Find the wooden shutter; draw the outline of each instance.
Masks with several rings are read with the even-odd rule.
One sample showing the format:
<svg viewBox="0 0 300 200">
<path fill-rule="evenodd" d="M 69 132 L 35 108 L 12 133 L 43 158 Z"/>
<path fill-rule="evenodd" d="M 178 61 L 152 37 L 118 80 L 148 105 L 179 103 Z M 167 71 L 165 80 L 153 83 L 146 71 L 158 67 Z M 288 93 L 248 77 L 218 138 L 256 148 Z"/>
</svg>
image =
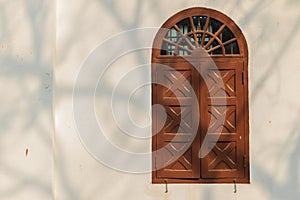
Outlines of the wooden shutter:
<svg viewBox="0 0 300 200">
<path fill-rule="evenodd" d="M 245 176 L 244 164 L 245 154 L 245 146 L 244 148 L 245 134 L 244 126 L 245 118 L 244 110 L 243 77 L 243 62 L 219 62 L 215 61 L 218 68 L 218 70 L 208 67 L 204 69 L 204 77 L 206 84 L 201 84 L 201 113 L 202 119 L 201 126 L 201 137 L 203 142 L 205 137 L 207 137 L 208 147 L 213 149 L 201 161 L 201 178 L 214 178 L 218 179 L 223 178 L 237 178 Z M 205 63 L 200 63 L 205 66 Z"/>
<path fill-rule="evenodd" d="M 155 167 L 163 165 L 165 166 L 161 169 L 157 169 L 157 178 L 179 178 L 192 179 L 199 178 L 200 174 L 199 168 L 200 162 L 198 156 L 200 146 L 199 139 L 199 135 L 197 135 L 195 140 L 193 140 L 192 130 L 198 125 L 197 116 L 198 115 L 196 105 L 197 97 L 193 99 L 192 91 L 198 91 L 198 87 L 199 80 L 195 75 L 195 70 L 189 63 L 184 62 L 180 63 L 163 63 L 171 68 L 157 67 L 155 76 L 156 76 L 157 81 L 163 83 L 164 86 L 157 84 L 154 90 L 154 102 L 163 106 L 167 114 L 167 119 L 164 127 L 160 130 L 156 136 L 156 141 L 155 150 L 163 150 L 159 156 L 154 156 Z M 170 159 L 178 154 L 182 155 L 174 162 L 169 164 Z M 161 123 L 156 120 L 160 120 L 159 116 L 155 116 L 156 124 Z M 187 150 L 183 152 L 181 148 L 187 148 Z M 178 100 L 180 98 L 181 106 Z M 190 145 L 192 141 L 194 144 Z"/>
<path fill-rule="evenodd" d="M 164 81 L 172 87 L 184 102 L 181 108 L 174 95 L 164 87 L 152 83 L 152 104 L 161 104 L 168 113 L 167 121 L 163 128 L 153 138 L 152 142 L 154 170 L 152 178 L 154 183 L 162 183 L 166 177 L 173 183 L 232 183 L 234 178 L 240 183 L 249 183 L 250 179 L 249 162 L 249 144 L 248 77 L 248 50 L 246 41 L 241 31 L 234 21 L 227 16 L 215 10 L 195 7 L 181 11 L 170 18 L 164 23 L 154 39 L 152 53 L 152 80 Z M 174 162 L 168 164 L 168 160 L 179 152 L 180 145 L 188 144 L 191 139 L 189 128 L 198 127 L 198 132 L 191 146 Z M 187 78 L 192 87 L 197 94 L 197 98 L 191 99 L 180 74 Z M 157 124 L 161 124 L 162 118 L 154 109 L 152 121 L 153 130 L 157 130 Z M 167 65 L 173 69 L 169 70 L 155 66 L 159 63 Z M 199 121 L 195 120 L 195 115 L 197 104 L 199 102 Z M 180 119 L 185 121 L 184 127 L 179 128 Z M 200 71 L 199 75 L 191 65 L 190 61 Z M 160 149 L 164 149 L 163 153 L 157 155 L 156 152 Z M 207 154 L 200 151 L 207 146 Z M 162 168 L 158 167 L 163 163 L 167 164 Z M 175 75 L 175 69 L 179 74 Z"/>
</svg>

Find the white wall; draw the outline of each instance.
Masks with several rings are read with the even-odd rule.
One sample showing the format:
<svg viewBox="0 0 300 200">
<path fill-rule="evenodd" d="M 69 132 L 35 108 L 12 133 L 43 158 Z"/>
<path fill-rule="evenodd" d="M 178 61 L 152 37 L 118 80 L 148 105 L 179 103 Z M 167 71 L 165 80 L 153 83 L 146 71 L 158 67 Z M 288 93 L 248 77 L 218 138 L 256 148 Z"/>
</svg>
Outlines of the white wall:
<svg viewBox="0 0 300 200">
<path fill-rule="evenodd" d="M 52 199 L 52 137 L 54 128 L 52 117 L 52 67 L 53 29 L 54 5 L 51 1 L 37 0 L 16 1 L 2 0 L 0 3 L 0 89 L 1 93 L 0 104 L 0 199 L 8 200 L 25 199 Z"/>
<path fill-rule="evenodd" d="M 300 185 L 300 152 L 299 101 L 300 93 L 297 88 L 300 73 L 298 60 L 300 55 L 299 45 L 300 41 L 300 4 L 298 0 L 248 0 L 244 1 L 232 0 L 228 1 L 202 0 L 173 1 L 169 0 L 134 1 L 84 0 L 69 1 L 63 0 L 57 1 L 56 12 L 52 1 L 12 1 L 2 0 L 0 4 L 0 77 L 1 94 L 0 121 L 0 199 L 50 199 L 52 195 L 57 199 L 117 199 L 203 199 L 207 200 L 222 199 L 264 200 L 299 199 L 300 195 L 298 189 Z M 114 35 L 132 28 L 160 27 L 164 21 L 177 12 L 193 6 L 202 6 L 216 9 L 228 15 L 239 25 L 245 35 L 249 46 L 251 139 L 250 143 L 251 155 L 251 185 L 238 185 L 238 194 L 233 194 L 233 185 L 169 185 L 169 193 L 165 194 L 163 185 L 150 185 L 150 174 L 137 174 L 123 173 L 102 165 L 89 153 L 80 140 L 74 120 L 73 101 L 72 97 L 74 84 L 84 61 L 95 47 Z M 121 77 L 138 65 L 150 62 L 150 51 L 145 50 L 124 55 L 111 64 L 109 71 L 104 77 L 107 93 L 96 92 L 95 113 L 105 127 L 107 137 L 122 149 L 145 152 L 150 151 L 150 140 L 138 141 L 121 134 L 112 117 L 109 104 L 109 93 Z M 132 116 L 136 122 L 145 125 L 150 120 L 144 111 L 149 111 L 149 86 L 136 95 L 142 104 L 130 104 Z M 89 95 L 90 87 L 82 85 L 79 96 L 85 97 Z M 151 74 L 147 71 L 132 79 L 142 78 L 149 79 Z M 55 13 L 56 15 L 57 39 L 53 38 Z M 107 47 L 107 58 L 113 52 L 113 48 Z M 56 72 L 52 83 L 52 66 Z M 52 138 L 52 126 L 55 126 L 55 134 Z M 52 103 L 52 90 L 56 96 Z M 52 106 L 54 113 L 54 123 L 52 119 Z M 131 83 L 124 85 L 124 91 Z M 28 148 L 28 155 L 24 154 Z"/>
<path fill-rule="evenodd" d="M 299 16 L 300 3 L 296 1 L 261 1 L 257 0 L 237 1 L 173 1 L 169 0 L 161 1 L 118 1 L 94 0 L 84 1 L 77 0 L 71 7 L 67 1 L 61 1 L 57 4 L 59 9 L 58 28 L 58 65 L 56 69 L 56 86 L 57 90 L 55 114 L 57 123 L 56 129 L 57 143 L 56 182 L 56 199 L 134 199 L 204 199 L 208 200 L 219 199 L 258 199 L 263 200 L 286 199 L 298 199 L 300 195 L 298 189 L 300 185 L 299 146 L 300 128 L 298 124 L 300 107 L 299 99 L 300 93 L 298 89 L 300 71 L 298 59 L 300 52 L 298 46 L 300 42 L 299 30 L 300 26 Z M 249 47 L 250 90 L 251 140 L 251 185 L 238 185 L 238 193 L 233 195 L 233 185 L 169 185 L 169 194 L 164 194 L 164 185 L 150 185 L 150 174 L 134 175 L 115 171 L 98 163 L 85 149 L 81 143 L 75 131 L 72 110 L 72 88 L 78 73 L 84 60 L 95 47 L 113 35 L 132 28 L 159 27 L 167 19 L 178 11 L 194 6 L 202 6 L 216 9 L 228 15 L 239 25 L 246 37 Z M 110 113 L 107 94 L 96 98 L 96 115 L 102 116 L 105 112 L 107 135 L 115 144 L 124 149 L 131 151 L 133 142 L 117 131 Z M 112 88 L 122 74 L 126 74 L 133 66 L 150 62 L 150 53 L 144 50 L 142 59 L 138 59 L 131 54 L 125 55 L 111 65 L 106 82 Z M 150 150 L 150 139 L 143 149 L 145 151 Z M 107 55 L 114 51 L 107 49 Z M 143 75 L 149 78 L 149 72 Z M 86 95 L 82 87 L 82 96 Z M 147 110 L 150 106 L 141 108 Z"/>
</svg>

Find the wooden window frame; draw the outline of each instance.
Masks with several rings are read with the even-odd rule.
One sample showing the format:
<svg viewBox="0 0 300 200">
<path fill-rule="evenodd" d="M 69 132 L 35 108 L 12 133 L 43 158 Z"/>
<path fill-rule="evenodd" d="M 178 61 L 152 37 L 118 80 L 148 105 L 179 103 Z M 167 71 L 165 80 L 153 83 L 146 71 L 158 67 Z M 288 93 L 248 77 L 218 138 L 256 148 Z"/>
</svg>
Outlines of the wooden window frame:
<svg viewBox="0 0 300 200">
<path fill-rule="evenodd" d="M 170 30 L 175 25 L 179 22 L 191 16 L 207 16 L 215 19 L 221 22 L 234 34 L 238 45 L 239 53 L 237 54 L 225 54 L 224 52 L 220 55 L 211 55 L 210 59 L 217 63 L 240 63 L 239 67 L 241 68 L 237 79 L 243 81 L 236 84 L 243 84 L 242 88 L 243 98 L 240 104 L 243 117 L 243 128 L 239 130 L 243 131 L 243 173 L 241 176 L 233 177 L 219 177 L 217 173 L 210 175 L 210 177 L 203 177 L 201 173 L 202 170 L 201 165 L 197 163 L 199 174 L 199 178 L 179 177 L 174 178 L 171 174 L 169 177 L 159 177 L 158 174 L 159 170 L 157 170 L 155 164 L 157 159 L 154 152 L 159 149 L 158 142 L 159 139 L 157 134 L 153 132 L 152 143 L 152 183 L 164 183 L 167 178 L 169 183 L 234 183 L 232 182 L 241 183 L 250 183 L 249 142 L 249 118 L 248 73 L 248 50 L 246 40 L 242 32 L 233 20 L 224 14 L 218 11 L 212 9 L 199 7 L 191 8 L 179 12 L 168 19 L 162 26 L 163 29 L 158 31 L 153 43 L 152 54 L 152 64 L 151 71 L 152 81 L 156 83 L 158 69 L 156 64 L 162 64 L 173 65 L 169 63 L 181 64 L 187 63 L 185 58 L 191 55 L 161 55 L 161 51 L 162 43 L 166 35 L 166 30 Z M 152 105 L 157 104 L 158 103 L 157 99 L 160 95 L 157 90 L 158 84 L 154 83 L 152 85 Z M 195 141 L 204 136 L 198 133 L 192 145 L 200 145 L 201 141 Z M 155 111 L 152 111 L 152 123 L 155 127 L 157 117 Z M 189 59 L 197 62 L 204 62 L 206 58 L 197 57 Z M 201 99 L 201 95 L 196 90 L 197 99 Z M 200 130 L 202 125 L 200 120 L 199 124 Z M 203 159 L 199 159 L 199 163 L 201 163 Z M 199 109 L 201 111 L 201 104 Z M 156 129 L 154 126 L 152 130 Z"/>
</svg>

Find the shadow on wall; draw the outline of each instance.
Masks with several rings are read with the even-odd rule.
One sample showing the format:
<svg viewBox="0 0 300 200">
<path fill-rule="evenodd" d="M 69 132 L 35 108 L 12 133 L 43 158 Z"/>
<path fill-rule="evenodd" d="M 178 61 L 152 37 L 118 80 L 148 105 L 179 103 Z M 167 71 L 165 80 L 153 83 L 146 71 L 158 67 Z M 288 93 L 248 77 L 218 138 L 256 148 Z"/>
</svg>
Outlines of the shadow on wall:
<svg viewBox="0 0 300 200">
<path fill-rule="evenodd" d="M 285 135 L 297 141 L 295 147 L 291 153 L 286 153 L 289 155 L 288 168 L 285 181 L 279 182 L 267 171 L 256 163 L 254 158 L 252 159 L 251 168 L 251 176 L 255 178 L 255 184 L 259 184 L 268 195 L 270 200 L 280 200 L 288 198 L 291 199 L 300 199 L 300 193 L 298 188 L 300 188 L 299 175 L 300 140 L 300 125 L 297 125 L 300 119 L 299 115 L 294 122 L 294 128 L 290 132 Z M 250 83 L 252 90 L 251 96 L 252 104 L 256 102 L 263 91 L 262 88 L 272 75 L 279 72 L 277 68 L 282 67 L 278 64 L 283 58 L 283 52 L 290 51 L 289 47 L 295 40 L 295 36 L 299 33 L 300 23 L 300 15 L 295 17 L 293 21 L 289 21 L 289 27 L 293 27 L 289 31 L 288 35 L 280 41 L 278 41 L 278 45 L 276 49 L 273 49 L 272 59 L 265 70 L 255 84 Z M 250 60 L 252 54 L 258 55 L 265 45 L 269 45 L 264 41 L 272 31 L 270 26 L 270 22 L 274 22 L 272 16 L 268 15 L 268 12 L 264 13 L 266 8 L 270 6 L 274 1 L 261 1 L 257 0 L 252 4 L 252 8 L 244 12 L 238 24 L 240 24 L 243 29 L 247 29 L 251 23 L 252 19 L 258 16 L 265 16 L 259 22 L 259 26 L 264 28 L 251 34 L 253 38 L 257 38 L 256 43 L 260 45 L 254 51 L 251 51 Z M 120 27 L 124 30 L 139 27 L 141 17 L 146 16 L 139 12 L 145 1 L 136 1 L 135 8 L 134 17 L 129 21 L 124 20 L 122 15 L 120 14 L 116 5 L 118 1 L 99 0 L 99 5 L 106 8 L 110 14 L 110 18 L 114 20 L 116 25 Z M 161 6 L 160 1 L 150 1 L 154 6 L 153 8 L 157 14 L 157 18 L 159 22 L 163 15 L 161 14 L 165 8 Z M 60 179 L 65 180 L 64 178 L 64 174 L 67 170 L 63 164 L 63 157 L 58 162 L 60 165 L 57 172 Z M 77 193 L 72 189 L 72 183 L 64 181 L 64 185 L 69 194 L 69 198 L 75 198 L 73 195 Z M 212 188 L 208 190 L 204 191 L 204 199 L 208 200 L 212 200 L 215 192 Z M 231 12 L 236 12 L 237 8 L 241 6 L 241 2 L 236 0 Z M 296 0 L 291 0 L 286 2 L 287 7 L 298 4 L 300 2 Z M 100 183 L 99 188 L 102 188 L 105 192 L 111 190 L 110 186 L 105 186 L 105 183 Z M 65 88 L 65 91 L 69 96 L 72 92 L 72 88 Z M 289 146 L 290 142 L 288 138 L 285 142 L 284 146 Z M 276 99 L 276 95 L 267 97 L 271 100 Z M 280 106 L 277 102 L 271 101 L 276 106 Z M 112 89 L 109 85 L 106 85 L 108 91 Z M 217 1 L 213 1 L 214 6 L 218 5 Z M 133 35 L 132 41 L 134 44 L 135 38 Z M 137 56 L 137 60 L 141 60 L 140 56 Z M 84 95 L 85 91 L 83 87 L 82 94 Z M 253 132 L 251 137 L 252 137 L 257 134 Z M 139 109 L 138 103 L 135 108 Z M 107 94 L 101 94 L 104 95 L 109 95 L 109 91 Z M 279 87 L 280 83 L 276 86 Z M 279 82 L 284 80 L 278 80 Z M 80 196 L 79 194 L 74 196 Z M 249 155 L 253 157 L 254 155 Z"/>
<path fill-rule="evenodd" d="M 293 199 L 300 199 L 300 192 L 298 188 L 300 187 L 299 171 L 300 167 L 299 165 L 300 155 L 300 127 L 299 123 L 300 119 L 300 114 L 293 120 L 293 126 L 289 130 L 282 138 L 281 151 L 276 159 L 279 161 L 282 155 L 288 156 L 288 162 L 284 164 L 287 168 L 285 178 L 282 182 L 275 179 L 274 174 L 267 171 L 261 167 L 252 160 L 252 177 L 255 177 L 255 181 L 268 193 L 270 200 Z M 282 66 L 278 63 L 284 59 L 285 52 L 291 52 L 290 46 L 292 45 L 297 37 L 294 36 L 299 35 L 300 27 L 300 15 L 291 18 L 295 20 L 289 21 L 290 22 L 288 35 L 280 41 L 277 46 L 270 55 L 272 59 L 270 63 L 252 88 L 252 93 L 251 95 L 252 103 L 256 102 L 259 96 L 268 95 L 269 101 L 275 107 L 284 105 L 282 103 L 277 101 L 277 96 L 280 91 L 280 85 L 286 81 L 279 78 L 276 91 L 274 94 L 264 94 L 262 89 L 266 83 L 273 76 L 280 73 L 280 68 L 283 67 L 286 69 L 287 66 Z M 260 12 L 264 12 L 264 7 L 268 7 L 273 1 L 259 1 L 251 10 L 251 12 L 245 15 L 244 19 L 241 20 L 241 23 L 245 29 L 253 17 Z M 259 34 L 257 43 L 261 46 L 267 43 L 263 41 L 268 37 L 268 34 L 272 34 L 274 30 L 270 29 L 269 23 L 274 19 L 266 13 L 266 17 L 261 22 L 261 26 L 266 28 L 256 34 Z M 290 7 L 293 5 L 299 5 L 299 1 L 291 0 L 285 4 Z M 288 148 L 291 144 L 295 147 L 292 152 L 288 152 Z M 252 138 L 257 134 L 261 134 L 258 129 L 256 133 L 252 133 Z M 260 53 L 259 49 L 264 47 L 259 46 L 255 55 Z M 300 113 L 299 109 L 297 113 Z"/>
<path fill-rule="evenodd" d="M 285 155 L 288 155 L 288 161 L 286 164 L 288 167 L 286 179 L 281 182 L 275 179 L 272 173 L 261 167 L 252 158 L 252 177 L 254 177 L 255 184 L 259 184 L 272 200 L 290 199 L 300 199 L 300 191 L 297 189 L 300 187 L 299 176 L 300 144 L 300 126 L 298 123 L 300 120 L 300 114 L 294 121 L 294 127 L 290 129 L 290 132 L 286 133 L 285 138 L 287 138 L 283 146 L 282 152 L 287 151 L 285 147 L 292 143 L 295 147 L 292 152 L 286 152 Z M 276 49 L 273 49 L 271 62 L 267 66 L 265 71 L 261 74 L 259 78 L 252 87 L 251 99 L 253 103 L 258 101 L 258 96 L 262 95 L 264 85 L 275 73 L 280 73 L 279 68 L 283 66 L 278 65 L 284 57 L 284 52 L 288 52 L 291 45 L 294 41 L 296 35 L 299 35 L 300 23 L 300 15 L 293 17 L 294 21 L 289 21 L 289 27 L 292 27 L 286 36 L 280 41 L 278 41 L 278 45 Z M 255 51 L 255 55 L 259 55 L 260 49 L 264 49 L 262 45 L 269 45 L 265 42 L 268 35 L 273 33 L 270 23 L 274 20 L 267 12 L 264 14 L 266 8 L 270 6 L 274 1 L 256 1 L 248 12 L 244 13 L 243 17 L 239 21 L 244 30 L 251 24 L 251 20 L 257 16 L 263 15 L 265 17 L 260 22 L 259 26 L 263 27 L 260 32 L 255 32 L 257 40 L 256 42 L 260 45 Z M 111 17 L 115 17 L 117 23 L 121 21 L 116 9 L 111 5 L 106 8 L 109 8 L 111 12 Z M 204 190 L 204 196 L 206 200 L 212 200 L 214 191 L 212 190 Z M 272 100 L 278 95 L 276 94 L 268 96 L 268 97 L 275 106 L 280 106 L 278 102 Z M 297 1 L 293 0 L 286 3 L 287 7 L 300 3 Z M 232 8 L 237 8 L 241 1 L 235 1 L 236 5 Z M 124 28 L 133 27 L 135 26 L 122 24 Z M 159 3 L 156 4 L 157 10 L 163 10 L 163 8 L 159 8 Z M 279 87 L 282 80 L 278 79 L 279 83 L 276 87 Z M 100 1 L 104 6 L 107 2 Z M 277 88 L 276 92 L 280 92 L 280 88 Z M 291 141 L 290 137 L 297 143 Z M 141 16 L 135 16 L 138 18 Z"/>
<path fill-rule="evenodd" d="M 0 101 L 1 105 L 0 116 L 0 199 L 14 198 L 23 194 L 29 191 L 33 194 L 42 194 L 43 197 L 51 198 L 52 194 L 51 181 L 51 168 L 44 169 L 44 177 L 40 177 L 40 167 L 46 163 L 39 163 L 48 159 L 51 167 L 51 157 L 34 160 L 37 171 L 30 169 L 27 165 L 14 162 L 17 159 L 23 159 L 19 157 L 19 149 L 27 142 L 36 148 L 40 148 L 41 152 L 52 152 L 52 140 L 51 136 L 52 122 L 52 57 L 52 46 L 51 35 L 44 32 L 45 30 L 49 30 L 52 24 L 46 22 L 52 15 L 51 5 L 47 4 L 42 0 L 38 1 L 28 1 L 21 3 L 2 1 L 0 5 L 0 78 L 2 95 Z M 31 156 L 31 151 L 27 149 L 26 154 L 31 159 L 36 159 Z M 14 19 L 19 17 L 25 17 L 16 23 Z M 14 7 L 19 9 L 11 11 Z M 32 41 L 28 46 L 28 41 Z M 25 147 L 24 149 L 24 156 L 25 158 Z M 35 141 L 34 145 L 31 141 Z"/>
<path fill-rule="evenodd" d="M 21 127 L 26 135 L 33 127 L 39 134 L 34 135 L 39 139 L 41 144 L 49 149 L 51 148 L 51 139 L 47 129 L 40 120 L 40 113 L 46 112 L 51 114 L 52 104 L 52 78 L 51 61 L 46 61 L 42 59 L 42 54 L 46 51 L 52 51 L 51 46 L 45 45 L 44 30 L 46 30 L 45 26 L 52 26 L 45 23 L 43 23 L 49 15 L 50 10 L 43 8 L 44 1 L 40 0 L 39 2 L 27 1 L 25 4 L 32 36 L 31 37 L 33 45 L 32 60 L 28 61 L 26 59 L 22 60 L 22 56 L 13 54 L 0 55 L 1 71 L 1 78 L 9 78 L 16 80 L 23 100 L 25 100 L 26 108 L 24 113 L 20 113 L 18 106 L 11 106 L 0 113 L 0 143 L 2 147 L 10 127 L 14 126 L 13 122 L 21 114 L 26 123 Z M 280 182 L 276 181 L 271 174 L 252 160 L 252 177 L 255 177 L 255 182 L 261 185 L 269 195 L 270 200 L 294 199 L 300 199 L 299 165 L 300 155 L 300 126 L 298 123 L 300 120 L 300 114 L 294 121 L 294 127 L 287 135 L 295 141 L 295 147 L 289 155 L 288 168 L 285 182 Z M 5 164 L 0 152 L 0 171 L 4 171 L 13 176 L 12 179 L 16 180 L 15 184 L 5 190 L 0 190 L 0 198 L 3 199 L 14 196 L 21 192 L 29 186 L 36 191 L 51 197 L 51 184 L 45 182 L 37 177 L 34 179 L 21 169 L 22 166 L 14 166 Z M 274 53 L 272 61 L 264 73 L 253 87 L 252 97 L 252 102 L 255 102 L 262 91 L 262 87 L 267 80 L 275 73 L 280 73 L 276 70 L 280 67 L 278 64 L 283 57 L 282 52 L 288 51 L 295 38 L 294 36 L 299 35 L 300 21 L 300 15 L 293 18 L 296 20 L 288 22 L 292 28 L 286 38 L 282 38 L 277 49 L 274 49 Z M 116 24 L 125 30 L 138 27 L 141 19 L 144 15 L 140 12 L 141 8 L 145 1 L 136 1 L 135 8 L 135 12 L 132 21 L 125 21 L 116 8 L 117 1 L 99 0 L 100 6 L 104 6 L 111 14 L 110 18 L 114 19 Z M 80 191 L 74 189 L 72 182 L 68 181 L 66 175 L 68 171 L 68 167 L 64 162 L 64 155 L 62 154 L 56 157 L 57 166 L 56 170 L 57 178 L 61 180 L 63 189 L 67 195 L 67 199 L 80 199 Z M 246 30 L 252 18 L 259 14 L 263 13 L 265 7 L 273 1 L 262 1 L 256 0 L 252 7 L 239 22 Z M 8 21 L 8 16 L 4 15 L 6 6 L 2 4 L 0 8 L 1 34 L 5 35 L 5 40 L 11 41 L 8 26 L 4 23 Z M 24 83 L 27 79 L 33 77 L 38 80 L 38 88 L 33 92 L 29 92 Z M 256 32 L 259 45 L 265 45 L 264 40 L 266 32 L 264 28 L 260 32 Z M 158 13 L 157 18 L 161 19 L 161 14 L 165 8 L 160 8 L 160 1 L 151 1 Z M 261 27 L 268 27 L 272 20 L 271 16 L 267 16 L 259 22 Z M 214 191 L 208 190 L 203 192 L 206 200 L 212 200 Z M 64 95 L 72 95 L 72 87 L 63 88 Z M 287 7 L 298 4 L 299 0 L 291 0 L 286 2 Z M 104 183 L 100 183 L 103 191 L 114 190 L 109 186 Z M 11 105 L 19 105 L 20 98 L 8 103 Z M 65 49 L 60 56 L 63 60 L 69 49 Z M 287 139 L 284 145 L 288 146 L 292 142 Z M 240 5 L 240 1 L 236 0 L 236 7 Z M 0 101 L 4 106 L 9 102 Z M 68 44 L 72 44 L 73 37 L 71 38 Z M 84 96 L 85 92 L 83 87 L 82 93 Z M 270 99 L 277 98 L 270 95 Z M 142 59 L 138 55 L 137 60 Z M 138 110 L 140 105 L 136 105 Z M 60 148 L 58 144 L 56 148 Z M 132 39 L 134 42 L 134 35 Z"/>
<path fill-rule="evenodd" d="M 287 134 L 289 138 L 285 140 L 282 151 L 285 151 L 286 147 L 288 147 L 291 143 L 295 147 L 292 152 L 288 154 L 289 156 L 288 163 L 285 163 L 288 167 L 284 182 L 279 182 L 274 179 L 274 175 L 267 172 L 260 167 L 256 163 L 252 163 L 252 176 L 255 177 L 255 181 L 259 182 L 259 183 L 268 193 L 270 197 L 270 200 L 294 199 L 300 199 L 300 193 L 299 189 L 300 185 L 299 178 L 300 176 L 299 171 L 300 167 L 299 163 L 300 159 L 300 123 L 299 125 L 300 117 L 300 110 L 297 112 L 299 113 L 297 117 L 294 121 L 294 126 L 292 129 L 291 133 Z M 279 158 L 280 160 L 280 155 Z"/>
</svg>

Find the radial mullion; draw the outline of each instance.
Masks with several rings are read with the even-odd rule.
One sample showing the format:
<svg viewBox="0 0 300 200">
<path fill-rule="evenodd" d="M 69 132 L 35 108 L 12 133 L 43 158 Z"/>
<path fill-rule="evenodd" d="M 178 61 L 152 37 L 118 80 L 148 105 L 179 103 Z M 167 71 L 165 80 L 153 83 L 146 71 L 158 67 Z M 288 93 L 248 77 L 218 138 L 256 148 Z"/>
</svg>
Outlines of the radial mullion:
<svg viewBox="0 0 300 200">
<path fill-rule="evenodd" d="M 194 52 L 193 51 L 181 45 L 176 46 L 178 47 L 174 47 L 178 49 L 181 48 L 179 49 L 184 50 L 190 53 Z"/>
<path fill-rule="evenodd" d="M 221 48 L 221 45 L 217 45 L 219 46 L 216 46 L 208 50 L 207 49 L 207 53 L 209 53 L 219 48 Z"/>
<path fill-rule="evenodd" d="M 210 19 L 210 17 L 207 17 L 205 25 L 203 31 L 203 33 L 201 41 L 201 46 L 205 45 L 204 44 L 205 36 L 209 25 Z"/>
<path fill-rule="evenodd" d="M 184 35 L 178 26 L 176 24 L 173 26 L 178 33 L 182 36 L 184 36 Z"/>
<path fill-rule="evenodd" d="M 195 29 L 194 23 L 192 18 L 190 15 L 189 19 L 191 24 L 193 35 L 195 42 L 196 47 L 198 48 L 199 47 L 198 43 L 198 39 L 196 34 Z"/>
<path fill-rule="evenodd" d="M 171 41 L 169 39 L 163 38 L 163 42 L 164 41 L 172 45 L 177 46 L 178 44 Z"/>
<path fill-rule="evenodd" d="M 183 37 L 188 44 L 192 49 L 195 49 L 195 47 L 190 41 L 187 36 L 183 36 Z"/>
<path fill-rule="evenodd" d="M 229 40 L 221 44 L 224 46 L 233 42 L 237 40 L 236 38 L 233 38 Z"/>
<path fill-rule="evenodd" d="M 178 44 L 171 41 L 169 39 L 163 38 L 163 41 L 175 46 L 174 50 L 174 54 L 175 54 Z"/>
<path fill-rule="evenodd" d="M 205 49 L 209 47 L 215 39 L 217 36 L 218 38 L 218 36 L 223 30 L 226 26 L 224 23 L 214 35 L 214 38 L 213 36 L 205 46 L 204 49 L 205 47 Z"/>
<path fill-rule="evenodd" d="M 215 39 L 215 37 L 212 37 L 204 47 L 206 50 L 208 48 Z"/>
<path fill-rule="evenodd" d="M 216 37 L 218 37 L 218 36 L 223 30 L 226 26 L 224 23 L 215 34 Z"/>
<path fill-rule="evenodd" d="M 170 44 L 175 46 L 174 52 L 175 54 L 176 50 L 180 49 L 179 48 L 183 50 L 190 52 L 188 53 L 192 53 L 193 52 L 189 49 L 187 49 L 187 48 L 183 46 L 178 44 L 179 43 L 175 43 L 165 38 L 163 38 L 163 42 L 164 41 Z"/>
<path fill-rule="evenodd" d="M 177 32 L 178 30 L 178 32 L 185 40 L 192 49 L 195 49 L 194 45 L 193 45 L 187 37 L 188 36 L 184 35 L 177 25 L 172 26 L 174 27 Z"/>
</svg>

